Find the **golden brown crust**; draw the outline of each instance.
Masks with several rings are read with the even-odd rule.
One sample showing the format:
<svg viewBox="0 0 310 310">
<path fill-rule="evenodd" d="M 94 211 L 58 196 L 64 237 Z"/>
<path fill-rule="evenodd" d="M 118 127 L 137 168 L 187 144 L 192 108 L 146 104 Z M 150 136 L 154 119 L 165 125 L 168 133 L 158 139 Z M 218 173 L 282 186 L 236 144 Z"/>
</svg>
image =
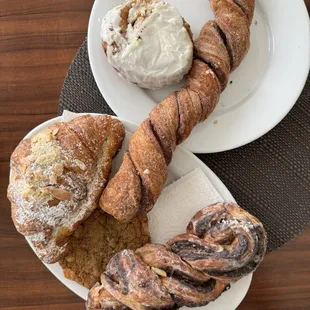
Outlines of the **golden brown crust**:
<svg viewBox="0 0 310 310">
<path fill-rule="evenodd" d="M 101 277 L 101 281 L 105 289 L 117 300 L 131 309 L 144 310 L 157 308 L 164 309 L 168 309 L 172 307 L 174 303 L 173 299 L 162 284 L 158 276 L 131 250 L 125 250 L 116 254 L 110 261 L 107 267 L 107 272 L 103 273 Z"/>
<path fill-rule="evenodd" d="M 228 52 L 223 40 L 220 34 L 220 31 L 215 21 L 208 21 L 203 27 L 201 31 L 200 36 L 196 39 L 194 43 L 195 53 L 196 57 L 200 59 L 206 63 L 210 66 L 217 76 L 221 84 L 222 91 L 224 90 L 227 84 L 230 72 L 230 60 Z"/>
<path fill-rule="evenodd" d="M 8 197 L 12 205 L 12 217 L 17 230 L 28 238 L 32 243 L 39 257 L 47 263 L 54 263 L 66 254 L 68 238 L 81 222 L 89 216 L 97 206 L 98 200 L 108 180 L 111 167 L 112 159 L 121 147 L 125 132 L 122 123 L 107 116 L 101 116 L 93 117 L 89 115 L 85 115 L 66 123 L 56 123 L 32 137 L 21 142 L 11 156 L 11 178 L 8 190 Z"/>
<path fill-rule="evenodd" d="M 203 108 L 203 102 L 200 98 L 199 94 L 188 87 L 186 87 L 187 90 L 192 102 L 193 108 L 194 108 L 196 113 L 197 121 L 199 123 L 204 121 Z"/>
<path fill-rule="evenodd" d="M 100 199 L 100 207 L 106 212 L 112 215 L 119 220 L 125 222 L 131 219 L 136 213 L 145 214 L 150 210 L 158 198 L 162 190 L 167 177 L 167 165 L 160 144 L 155 136 L 149 119 L 144 121 L 134 135 L 130 138 L 129 151 L 125 157 L 125 161 L 116 175 L 111 181 Z"/>
<path fill-rule="evenodd" d="M 171 162 L 173 153 L 177 145 L 176 136 L 179 124 L 178 117 L 179 113 L 178 108 L 178 104 L 176 95 L 176 91 L 167 97 L 163 102 L 155 106 L 150 113 L 150 120 L 155 132 L 157 133 L 157 136 L 165 157 L 167 165 Z"/>
<path fill-rule="evenodd" d="M 139 211 L 143 214 L 148 213 L 158 198 L 162 190 L 167 177 L 167 166 L 163 154 L 163 152 L 157 139 L 154 135 L 149 118 L 141 124 L 139 128 L 131 138 L 129 145 L 129 153 L 141 179 L 142 185 L 142 198 L 141 207 Z"/>
<path fill-rule="evenodd" d="M 186 87 L 196 92 L 199 96 L 201 100 L 202 104 L 202 114 L 203 116 L 202 121 L 206 120 L 213 111 L 215 107 L 218 102 L 221 91 L 221 86 L 219 81 L 215 74 L 210 67 L 206 64 L 199 60 L 194 60 L 193 65 L 186 82 Z"/>
<path fill-rule="evenodd" d="M 226 38 L 226 46 L 228 50 L 231 59 L 231 69 L 232 71 L 239 66 L 241 62 L 247 53 L 250 45 L 250 37 L 249 22 L 246 16 L 239 6 L 234 3 L 233 0 L 211 0 L 210 2 L 216 18 L 216 22 L 224 34 Z"/>
<path fill-rule="evenodd" d="M 177 134 L 177 144 L 181 144 L 183 141 L 187 139 L 190 134 L 192 130 L 197 124 L 198 123 L 200 118 L 199 111 L 193 103 L 189 94 L 187 88 L 183 87 L 177 93 L 177 99 L 179 111 L 179 126 Z"/>
<path fill-rule="evenodd" d="M 164 286 L 173 297 L 178 306 L 183 306 L 192 307 L 206 304 L 215 299 L 222 293 L 226 285 L 222 282 L 214 280 L 208 276 L 194 269 L 177 255 L 169 250 L 166 246 L 157 244 L 148 244 L 135 252 L 146 264 L 160 273 L 162 273 L 161 281 Z"/>
<path fill-rule="evenodd" d="M 188 33 L 190 38 L 192 41 L 193 43 L 193 34 L 191 30 L 191 26 L 187 23 L 185 19 L 183 18 L 184 27 Z"/>
<path fill-rule="evenodd" d="M 207 274 L 224 282 L 235 282 L 240 278 L 255 270 L 263 258 L 267 244 L 266 232 L 258 219 L 234 203 L 224 203 L 214 204 L 199 211 L 190 221 L 187 228 L 187 233 L 177 236 L 168 242 L 173 252 L 177 254 L 195 269 Z"/>
<path fill-rule="evenodd" d="M 263 259 L 266 249 L 267 242 L 266 233 L 262 224 L 253 216 L 235 204 L 222 202 L 214 204 L 204 208 L 194 215 L 187 228 L 187 232 L 171 239 L 166 245 L 148 244 L 134 252 L 125 250 L 115 255 L 111 260 L 101 278 L 102 285 L 97 285 L 89 291 L 87 304 L 97 308 L 107 310 L 112 301 L 119 307 L 123 305 L 133 309 L 145 310 L 150 308 L 162 310 L 163 306 L 177 308 L 184 306 L 191 307 L 203 306 L 219 297 L 226 288 L 232 283 L 256 270 Z M 160 297 L 154 300 L 153 296 Z M 173 301 L 169 300 L 169 294 Z"/>
<path fill-rule="evenodd" d="M 233 0 L 241 9 L 245 14 L 248 20 L 248 25 L 250 26 L 252 22 L 254 13 L 255 4 L 255 0 Z"/>
<path fill-rule="evenodd" d="M 139 210 L 142 197 L 141 187 L 141 183 L 140 178 L 137 172 L 128 152 L 126 152 L 124 156 L 123 162 L 119 170 L 115 177 L 110 180 L 109 185 L 104 191 L 100 199 L 99 205 L 103 210 L 111 215 L 120 221 L 126 222 L 128 220 L 132 219 Z M 122 202 L 122 206 L 117 208 L 114 207 L 119 204 L 120 200 Z"/>
<path fill-rule="evenodd" d="M 64 276 L 88 288 L 90 288 L 100 281 L 100 276 L 105 269 L 110 259 L 118 252 L 124 249 L 130 249 L 135 250 L 149 242 L 150 240 L 148 228 L 148 221 L 146 216 L 139 218 L 134 218 L 131 222 L 124 224 L 120 223 L 111 216 L 105 213 L 100 210 L 96 210 L 87 220 L 82 223 L 78 229 L 74 232 L 69 241 L 68 252 L 59 262 L 63 269 Z"/>
<path fill-rule="evenodd" d="M 89 292 L 89 294 L 86 302 L 86 306 L 87 310 L 105 309 L 122 310 L 129 309 L 120 302 L 118 301 L 103 288 L 102 287 L 99 283 L 96 283 Z"/>
<path fill-rule="evenodd" d="M 248 50 L 250 42 L 250 35 L 249 26 L 253 17 L 255 0 L 211 0 L 211 6 L 214 11 L 216 20 L 207 22 L 203 27 L 199 36 L 195 42 L 195 58 L 187 78 L 185 87 L 171 94 L 150 112 L 150 118 L 143 123 L 138 129 L 129 145 L 129 153 L 141 182 L 140 186 L 141 196 L 140 202 L 136 201 L 132 204 L 126 204 L 126 198 L 112 199 L 110 195 L 103 194 L 101 201 L 101 207 L 121 221 L 129 220 L 128 215 L 137 212 L 149 212 L 159 195 L 163 187 L 167 173 L 164 160 L 167 166 L 171 162 L 173 153 L 177 145 L 183 142 L 190 134 L 196 124 L 205 121 L 213 111 L 218 103 L 220 94 L 226 87 L 229 77 L 229 73 L 238 66 L 245 56 Z M 134 188 L 132 189 L 117 183 L 126 178 L 126 174 L 131 175 L 133 170 L 122 166 L 112 181 L 107 185 L 106 193 L 112 193 L 120 189 L 119 197 L 125 197 L 124 189 L 130 192 L 139 190 L 137 181 Z M 152 174 L 145 176 L 144 171 L 148 171 L 148 165 L 157 165 Z M 127 210 L 132 208 L 131 212 Z"/>
</svg>

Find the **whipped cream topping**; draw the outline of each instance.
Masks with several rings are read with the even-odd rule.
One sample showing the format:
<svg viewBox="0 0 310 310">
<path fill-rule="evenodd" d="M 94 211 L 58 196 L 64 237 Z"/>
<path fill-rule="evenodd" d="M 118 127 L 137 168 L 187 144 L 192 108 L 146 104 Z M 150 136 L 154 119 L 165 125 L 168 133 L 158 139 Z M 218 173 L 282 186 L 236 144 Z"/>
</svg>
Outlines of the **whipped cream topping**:
<svg viewBox="0 0 310 310">
<path fill-rule="evenodd" d="M 190 69 L 193 56 L 193 46 L 190 35 L 184 25 L 184 20 L 176 8 L 163 1 L 153 0 L 132 0 L 109 11 L 103 20 L 101 30 L 101 39 L 109 62 L 119 73 L 126 81 L 137 84 L 141 87 L 153 89 L 161 88 L 181 81 L 183 77 Z"/>
</svg>

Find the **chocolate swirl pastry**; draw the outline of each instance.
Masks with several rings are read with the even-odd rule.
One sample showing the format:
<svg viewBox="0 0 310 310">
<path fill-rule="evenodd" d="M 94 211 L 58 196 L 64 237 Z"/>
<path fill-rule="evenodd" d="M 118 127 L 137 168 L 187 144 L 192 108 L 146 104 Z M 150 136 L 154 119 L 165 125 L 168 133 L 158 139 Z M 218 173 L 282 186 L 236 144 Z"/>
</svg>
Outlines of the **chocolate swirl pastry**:
<svg viewBox="0 0 310 310">
<path fill-rule="evenodd" d="M 162 284 L 173 297 L 175 303 L 180 306 L 185 306 L 189 307 L 202 306 L 215 299 L 222 293 L 226 286 L 223 282 L 218 281 L 199 271 L 194 269 L 188 264 L 178 255 L 171 251 L 167 246 L 156 244 L 149 244 L 137 250 L 136 253 L 147 265 L 152 267 L 154 272 L 161 276 L 162 276 Z"/>
<path fill-rule="evenodd" d="M 257 219 L 234 203 L 217 203 L 201 210 L 189 222 L 186 233 L 177 236 L 169 241 L 166 245 L 154 244 L 148 244 L 134 252 L 130 250 L 125 250 L 115 255 L 110 261 L 105 272 L 101 276 L 101 284 L 97 283 L 90 291 L 86 305 L 87 309 L 123 309 L 127 308 L 136 310 L 157 309 L 176 309 L 183 306 L 191 307 L 202 306 L 216 299 L 234 282 L 254 271 L 262 261 L 266 250 L 267 238 L 262 223 Z"/>
<path fill-rule="evenodd" d="M 167 167 L 171 161 L 176 146 L 188 138 L 192 130 L 197 124 L 206 120 L 218 103 L 220 94 L 226 87 L 230 74 L 241 62 L 247 53 L 250 45 L 250 26 L 253 16 L 255 0 L 209 0 L 217 20 L 207 22 L 203 27 L 199 36 L 194 42 L 194 60 L 185 85 L 179 90 L 171 94 L 151 111 L 148 119 L 143 122 L 130 140 L 129 149 L 125 156 L 119 171 L 107 186 L 100 199 L 100 207 L 120 221 L 128 221 L 138 214 L 144 214 L 150 211 L 158 198 L 167 179 Z"/>
<path fill-rule="evenodd" d="M 198 212 L 191 220 L 187 228 L 187 233 L 176 237 L 168 242 L 170 249 L 195 269 L 226 282 L 230 282 L 235 281 L 253 271 L 262 260 L 266 246 L 266 234 L 263 227 L 257 219 L 244 210 L 231 203 L 221 203 L 213 205 Z"/>
</svg>

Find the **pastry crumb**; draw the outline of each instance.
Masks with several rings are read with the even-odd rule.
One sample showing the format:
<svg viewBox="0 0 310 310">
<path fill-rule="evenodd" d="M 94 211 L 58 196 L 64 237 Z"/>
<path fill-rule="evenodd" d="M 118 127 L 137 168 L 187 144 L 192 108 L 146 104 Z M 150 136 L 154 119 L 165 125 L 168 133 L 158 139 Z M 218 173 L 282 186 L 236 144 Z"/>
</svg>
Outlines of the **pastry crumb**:
<svg viewBox="0 0 310 310">
<path fill-rule="evenodd" d="M 66 256 L 62 259 L 59 262 L 63 270 L 64 276 L 69 279 L 77 282 L 87 288 L 91 288 L 95 283 L 100 281 L 100 275 L 105 269 L 110 259 L 118 252 L 125 249 L 130 249 L 135 250 L 150 242 L 147 217 L 136 218 L 128 223 L 120 223 L 111 216 L 98 209 L 74 232 L 69 242 L 69 250 Z"/>
</svg>

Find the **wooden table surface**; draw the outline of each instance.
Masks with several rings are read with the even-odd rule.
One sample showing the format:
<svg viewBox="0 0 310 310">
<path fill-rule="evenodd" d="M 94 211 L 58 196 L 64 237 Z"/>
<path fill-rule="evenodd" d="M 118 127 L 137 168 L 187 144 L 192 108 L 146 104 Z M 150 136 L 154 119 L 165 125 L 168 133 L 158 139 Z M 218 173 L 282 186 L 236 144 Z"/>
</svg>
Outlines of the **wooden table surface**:
<svg viewBox="0 0 310 310">
<path fill-rule="evenodd" d="M 84 302 L 56 279 L 44 266 L 34 254 L 22 236 L 17 233 L 10 217 L 10 206 L 6 197 L 9 169 L 9 157 L 13 150 L 26 133 L 39 124 L 55 116 L 62 84 L 70 64 L 78 48 L 86 36 L 87 26 L 93 0 L 0 0 L 0 27 L 1 31 L 0 46 L 1 63 L 0 76 L 0 127 L 1 131 L 0 142 L 0 205 L 1 209 L 0 224 L 0 309 L 46 309 L 51 310 L 84 309 Z M 266 309 L 310 309 L 310 227 L 303 234 L 280 249 L 268 255 L 255 275 L 249 292 L 239 309 L 245 310 Z M 310 7 L 310 0 L 306 0 L 308 10 Z"/>
</svg>

